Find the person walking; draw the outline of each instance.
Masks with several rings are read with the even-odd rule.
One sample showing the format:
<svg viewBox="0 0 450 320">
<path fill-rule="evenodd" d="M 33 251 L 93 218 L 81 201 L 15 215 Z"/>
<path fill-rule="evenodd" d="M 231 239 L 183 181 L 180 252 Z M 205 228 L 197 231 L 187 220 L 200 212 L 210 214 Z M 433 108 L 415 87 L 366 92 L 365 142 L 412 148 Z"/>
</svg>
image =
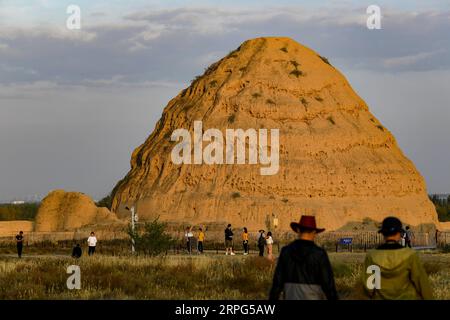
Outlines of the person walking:
<svg viewBox="0 0 450 320">
<path fill-rule="evenodd" d="M 273 260 L 273 244 L 274 242 L 272 237 L 272 233 L 270 231 L 267 233 L 266 240 L 267 252 L 268 256 L 266 257 L 270 260 Z"/>
<path fill-rule="evenodd" d="M 15 236 L 16 240 L 17 250 L 18 258 L 20 258 L 22 257 L 23 245 L 24 238 L 23 233 L 23 231 L 19 231 L 19 233 Z"/>
<path fill-rule="evenodd" d="M 94 232 L 91 232 L 89 237 L 87 241 L 88 243 L 88 254 L 89 256 L 94 255 L 96 247 L 97 241 L 97 239 Z"/>
<path fill-rule="evenodd" d="M 233 234 L 231 226 L 231 224 L 228 224 L 228 225 L 224 232 L 225 234 L 225 243 L 226 255 L 228 255 L 230 251 L 230 256 L 231 255 L 235 255 L 235 253 L 233 251 Z"/>
<path fill-rule="evenodd" d="M 82 249 L 79 243 L 73 248 L 72 255 L 72 257 L 77 259 L 81 257 L 82 255 Z"/>
<path fill-rule="evenodd" d="M 185 234 L 186 247 L 188 254 L 191 254 L 192 252 L 192 240 L 193 238 L 192 227 L 193 226 L 189 227 L 190 226 L 186 227 Z"/>
<path fill-rule="evenodd" d="M 316 235 L 326 230 L 322 228 L 317 228 L 315 217 L 302 215 L 299 223 L 291 222 L 291 228 L 297 233 L 299 238 L 288 245 L 282 248 L 275 271 L 269 297 L 270 300 L 278 300 L 282 292 L 285 300 L 338 300 L 332 268 L 327 254 L 325 250 L 317 246 L 314 242 Z"/>
<path fill-rule="evenodd" d="M 402 247 L 399 243 L 401 239 L 401 234 L 403 230 L 401 221 L 395 217 L 388 217 L 383 220 L 381 228 L 379 231 L 384 236 L 384 243 L 374 250 L 369 251 L 366 256 L 364 266 L 366 271 L 370 267 L 378 267 L 380 280 L 378 289 L 372 281 L 374 273 L 367 273 L 363 272 L 363 284 L 366 295 L 371 299 L 398 300 L 433 299 L 432 291 L 427 274 L 416 252 L 409 247 Z"/>
<path fill-rule="evenodd" d="M 265 231 L 261 229 L 260 231 L 259 229 L 259 236 L 257 241 L 257 245 L 259 250 L 259 256 L 262 257 L 264 256 L 264 249 L 266 244 Z"/>
<path fill-rule="evenodd" d="M 202 254 L 203 252 L 203 244 L 205 237 L 205 233 L 204 233 L 202 228 L 199 228 L 199 232 L 198 236 L 197 245 L 198 253 Z"/>
<path fill-rule="evenodd" d="M 244 226 L 242 235 L 243 247 L 244 251 L 243 255 L 248 255 L 249 253 L 249 238 L 248 231 L 246 227 L 245 228 Z"/>
</svg>

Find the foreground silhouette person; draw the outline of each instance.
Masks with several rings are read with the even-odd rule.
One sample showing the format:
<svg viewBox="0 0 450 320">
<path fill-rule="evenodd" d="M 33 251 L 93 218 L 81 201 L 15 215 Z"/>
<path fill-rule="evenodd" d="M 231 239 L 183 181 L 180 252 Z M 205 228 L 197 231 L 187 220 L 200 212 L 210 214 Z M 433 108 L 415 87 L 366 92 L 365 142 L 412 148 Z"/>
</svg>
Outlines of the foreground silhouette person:
<svg viewBox="0 0 450 320">
<path fill-rule="evenodd" d="M 370 299 L 400 300 L 433 299 L 432 290 L 429 283 L 428 277 L 416 253 L 412 248 L 404 247 L 399 243 L 401 240 L 401 233 L 404 232 L 401 221 L 395 217 L 388 217 L 383 220 L 381 229 L 378 231 L 384 235 L 385 243 L 381 245 L 375 250 L 368 251 L 365 261 L 365 267 L 363 274 L 363 283 L 365 292 Z M 369 266 L 375 266 L 380 268 L 380 286 L 379 290 L 375 287 L 371 288 L 367 286 L 368 279 L 372 284 L 369 277 L 375 273 L 367 273 L 365 272 Z"/>
<path fill-rule="evenodd" d="M 75 244 L 77 245 L 73 248 L 72 255 L 73 258 L 77 258 L 77 259 L 81 257 L 82 255 L 82 250 L 80 246 L 80 244 Z"/>
<path fill-rule="evenodd" d="M 316 227 L 315 216 L 301 216 L 300 223 L 291 222 L 291 228 L 299 234 L 299 239 L 282 248 L 278 261 L 274 276 L 269 298 L 271 300 L 278 300 L 282 292 L 285 300 L 337 300 L 337 295 L 332 268 L 326 251 L 315 244 L 314 240 L 317 234 L 325 230 Z"/>
</svg>

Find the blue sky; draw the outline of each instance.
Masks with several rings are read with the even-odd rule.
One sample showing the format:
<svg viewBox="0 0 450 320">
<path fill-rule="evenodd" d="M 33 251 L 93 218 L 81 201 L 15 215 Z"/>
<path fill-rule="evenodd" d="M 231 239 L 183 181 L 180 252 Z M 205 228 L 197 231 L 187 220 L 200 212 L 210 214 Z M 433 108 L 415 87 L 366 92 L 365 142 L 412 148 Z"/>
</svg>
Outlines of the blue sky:
<svg viewBox="0 0 450 320">
<path fill-rule="evenodd" d="M 128 170 L 131 151 L 150 134 L 166 103 L 209 65 L 235 48 L 246 39 L 267 35 L 289 36 L 325 56 L 347 77 L 353 87 L 368 104 L 371 110 L 396 137 L 402 150 L 411 158 L 426 179 L 430 192 L 450 192 L 450 125 L 450 91 L 448 87 L 450 80 L 450 4 L 446 1 L 177 1 L 0 1 L 0 146 L 2 153 L 0 164 L 0 201 L 46 195 L 49 190 L 60 188 L 83 191 L 97 198 L 105 195 Z M 82 15 L 82 29 L 73 31 L 65 29 L 66 7 L 70 4 L 80 5 Z M 381 30 L 368 30 L 365 26 L 367 5 L 379 4 L 383 17 Z"/>
</svg>

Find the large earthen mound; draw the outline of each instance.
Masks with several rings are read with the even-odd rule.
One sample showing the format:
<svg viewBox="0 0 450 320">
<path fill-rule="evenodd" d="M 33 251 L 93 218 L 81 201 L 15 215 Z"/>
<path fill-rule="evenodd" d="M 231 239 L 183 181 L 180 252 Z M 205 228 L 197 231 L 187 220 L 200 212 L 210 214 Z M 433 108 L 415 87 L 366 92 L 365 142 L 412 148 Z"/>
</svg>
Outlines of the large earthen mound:
<svg viewBox="0 0 450 320">
<path fill-rule="evenodd" d="M 62 190 L 56 190 L 49 193 L 43 200 L 38 211 L 35 221 L 35 226 L 34 231 L 39 232 L 68 231 L 73 231 L 86 226 L 92 225 L 113 224 L 119 222 L 115 214 L 111 213 L 107 208 L 103 208 L 97 207 L 93 200 L 88 196 L 82 193 L 76 192 L 66 192 Z"/>
<path fill-rule="evenodd" d="M 230 222 L 235 226 L 246 226 L 253 230 L 278 223 L 278 230 L 289 231 L 289 223 L 306 213 L 316 215 L 320 224 L 330 230 L 341 228 L 349 223 L 360 222 L 366 217 L 378 221 L 389 215 L 394 215 L 411 225 L 438 223 L 434 206 L 428 199 L 424 180 L 413 164 L 400 150 L 392 134 L 370 113 L 367 105 L 353 90 L 343 75 L 325 59 L 312 50 L 288 38 L 257 38 L 243 43 L 239 48 L 211 66 L 187 88 L 169 102 L 153 132 L 146 141 L 133 152 L 130 171 L 113 192 L 113 211 L 124 217 L 128 215 L 125 206 L 136 205 L 141 219 L 152 219 L 158 216 L 163 220 L 178 223 L 201 224 Z M 174 130 L 184 128 L 192 132 L 196 120 L 203 120 L 203 130 L 215 127 L 224 133 L 227 128 L 279 129 L 280 151 L 280 168 L 276 175 L 260 175 L 261 165 L 199 164 L 173 164 L 170 153 L 177 143 L 170 140 Z"/>
</svg>

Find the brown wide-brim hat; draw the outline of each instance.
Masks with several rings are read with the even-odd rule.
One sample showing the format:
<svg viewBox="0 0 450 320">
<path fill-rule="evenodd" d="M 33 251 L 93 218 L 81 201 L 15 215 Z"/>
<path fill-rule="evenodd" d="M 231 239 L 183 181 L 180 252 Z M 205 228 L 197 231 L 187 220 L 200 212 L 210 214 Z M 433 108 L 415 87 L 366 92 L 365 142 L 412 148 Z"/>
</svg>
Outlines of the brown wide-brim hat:
<svg viewBox="0 0 450 320">
<path fill-rule="evenodd" d="M 315 230 L 317 234 L 318 233 L 325 231 L 325 228 L 317 228 L 316 223 L 315 216 L 312 216 L 302 215 L 299 223 L 293 221 L 290 225 L 293 230 L 297 233 L 299 232 L 300 228 L 312 230 Z"/>
</svg>

